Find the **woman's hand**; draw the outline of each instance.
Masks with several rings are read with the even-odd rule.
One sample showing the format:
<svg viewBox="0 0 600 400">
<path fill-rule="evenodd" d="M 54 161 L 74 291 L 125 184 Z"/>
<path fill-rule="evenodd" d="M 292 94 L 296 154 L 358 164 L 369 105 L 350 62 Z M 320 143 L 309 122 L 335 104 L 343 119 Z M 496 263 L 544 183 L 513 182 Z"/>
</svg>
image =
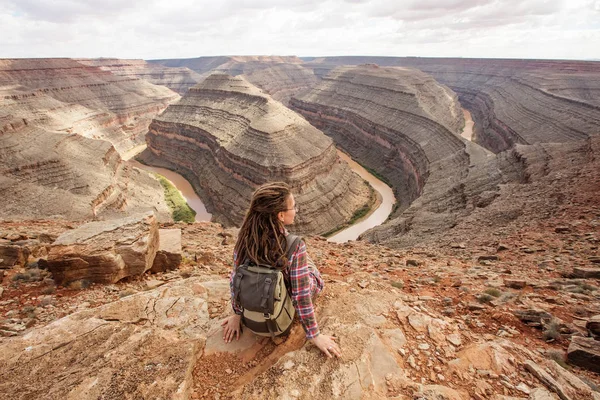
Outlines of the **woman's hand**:
<svg viewBox="0 0 600 400">
<path fill-rule="evenodd" d="M 341 351 L 336 342 L 335 344 L 336 337 L 327 335 L 319 334 L 319 335 L 309 340 L 331 359 L 334 355 L 337 357 L 341 357 Z"/>
<path fill-rule="evenodd" d="M 231 342 L 235 336 L 237 341 L 239 340 L 240 334 L 241 328 L 240 330 L 241 315 L 236 314 L 229 317 L 222 321 L 221 325 L 224 329 L 223 334 L 223 340 L 227 343 Z"/>
</svg>

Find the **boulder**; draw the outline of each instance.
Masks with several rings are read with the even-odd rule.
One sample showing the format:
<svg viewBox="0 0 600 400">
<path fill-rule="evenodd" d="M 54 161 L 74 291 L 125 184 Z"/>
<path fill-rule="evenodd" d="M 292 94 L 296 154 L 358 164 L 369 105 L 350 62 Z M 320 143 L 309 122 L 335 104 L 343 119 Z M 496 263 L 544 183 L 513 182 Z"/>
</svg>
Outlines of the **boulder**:
<svg viewBox="0 0 600 400">
<path fill-rule="evenodd" d="M 527 283 L 525 280 L 515 279 L 504 279 L 504 285 L 509 288 L 520 289 L 521 289 L 525 287 Z"/>
<path fill-rule="evenodd" d="M 182 259 L 181 230 L 179 229 L 159 229 L 159 246 L 150 272 L 154 273 L 177 269 L 181 263 Z"/>
<path fill-rule="evenodd" d="M 40 266 L 45 267 L 51 272 L 56 283 L 63 285 L 73 281 L 84 280 L 101 283 L 114 283 L 126 277 L 141 275 L 152 267 L 158 246 L 158 226 L 155 215 L 151 212 L 120 219 L 87 223 L 76 229 L 62 234 L 51 247 L 47 260 L 40 260 Z"/>
<path fill-rule="evenodd" d="M 6 269 L 11 268 L 16 265 L 17 266 L 24 267 L 27 263 L 30 252 L 28 248 L 23 246 L 16 245 L 11 242 L 0 242 L 0 269 Z"/>
<path fill-rule="evenodd" d="M 544 310 L 538 309 L 532 309 L 525 310 L 517 310 L 512 313 L 519 318 L 523 322 L 531 326 L 542 326 L 545 321 L 549 321 L 552 319 L 552 315 Z"/>
<path fill-rule="evenodd" d="M 600 268 L 575 267 L 572 274 L 574 278 L 585 278 L 600 279 Z"/>
<path fill-rule="evenodd" d="M 600 341 L 597 341 L 592 338 L 589 338 L 574 336 L 568 348 L 567 357 L 570 363 L 595 372 L 600 374 Z"/>
</svg>

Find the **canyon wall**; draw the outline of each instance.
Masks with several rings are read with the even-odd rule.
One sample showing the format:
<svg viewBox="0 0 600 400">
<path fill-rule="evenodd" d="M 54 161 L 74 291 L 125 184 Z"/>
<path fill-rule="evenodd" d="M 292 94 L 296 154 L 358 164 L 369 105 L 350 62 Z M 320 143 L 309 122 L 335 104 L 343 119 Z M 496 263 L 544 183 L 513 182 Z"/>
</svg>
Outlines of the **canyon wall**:
<svg viewBox="0 0 600 400">
<path fill-rule="evenodd" d="M 293 231 L 303 233 L 323 233 L 339 227 L 352 218 L 354 213 L 371 202 L 371 189 L 338 156 L 332 140 L 310 125 L 304 119 L 240 77 L 234 77 L 224 74 L 213 74 L 186 94 L 181 101 L 168 107 L 164 113 L 154 119 L 147 135 L 148 148 L 142 158 L 145 162 L 167 166 L 183 174 L 201 195 L 214 219 L 229 225 L 241 225 L 253 192 L 261 184 L 271 181 L 284 181 L 290 184 L 300 210 Z"/>
<path fill-rule="evenodd" d="M 106 141 L 89 139 L 79 135 L 48 132 L 22 122 L 21 125 L 12 124 L 11 130 L 0 131 L 0 214 L 3 219 L 27 219 L 56 218 L 72 220 L 84 220 L 98 217 L 110 218 L 148 210 L 154 210 L 161 221 L 170 220 L 170 212 L 164 201 L 163 189 L 158 181 L 145 172 L 124 163 L 113 146 Z"/>
<path fill-rule="evenodd" d="M 596 78 L 600 73 L 600 62 L 535 60 L 440 59 L 432 58 L 360 57 L 329 57 L 311 60 L 305 66 L 311 65 L 317 76 L 323 76 L 338 65 L 372 63 L 384 66 L 404 66 L 418 69 L 432 75 L 437 81 L 448 86 L 457 93 L 463 106 L 469 110 L 475 122 L 474 141 L 497 153 L 510 148 L 515 144 L 530 144 L 548 142 L 563 142 L 584 140 L 600 132 L 600 84 Z"/>
<path fill-rule="evenodd" d="M 108 71 L 115 75 L 141 79 L 145 80 L 155 85 L 165 86 L 181 95 L 185 94 L 190 88 L 200 82 L 204 77 L 189 68 L 183 67 L 168 67 L 154 63 L 149 63 L 143 60 L 127 59 L 99 58 L 101 59 L 77 59 L 76 61 L 85 65 L 98 67 L 104 71 Z"/>
<path fill-rule="evenodd" d="M 163 67 L 183 67 L 192 69 L 201 75 L 199 81 L 213 72 L 225 73 L 232 76 L 243 75 L 246 80 L 262 89 L 274 99 L 287 105 L 290 98 L 300 92 L 316 85 L 319 80 L 312 70 L 303 66 L 303 61 L 297 57 L 261 56 L 232 56 L 230 57 L 201 57 L 196 59 L 162 60 L 149 61 L 154 65 L 159 65 Z"/>
<path fill-rule="evenodd" d="M 144 135 L 151 118 L 180 96 L 168 89 L 137 79 L 116 76 L 99 68 L 86 66 L 68 59 L 0 60 L 0 199 L 0 215 L 4 218 L 61 218 L 77 220 L 125 214 L 141 210 L 155 210 L 163 220 L 169 219 L 169 211 L 164 202 L 163 190 L 158 182 L 147 174 L 123 163 L 117 150 L 124 151 L 144 141 Z"/>
<path fill-rule="evenodd" d="M 458 100 L 452 91 L 438 84 L 428 75 L 416 70 L 401 68 L 381 68 L 371 65 L 357 67 L 339 67 L 331 71 L 318 86 L 304 94 L 291 99 L 291 107 L 303 115 L 315 126 L 331 137 L 335 143 L 364 165 L 382 175 L 394 190 L 399 207 L 398 212 L 407 208 L 415 199 L 426 193 L 451 191 L 455 181 L 468 173 L 469 159 L 464 142 L 458 135 L 465 121 Z"/>
<path fill-rule="evenodd" d="M 166 108 L 168 104 L 179 99 L 179 95 L 165 87 L 155 85 L 140 79 L 115 75 L 96 67 L 86 66 L 70 59 L 1 59 L 0 64 L 0 131 L 10 129 L 10 125 L 24 123 L 39 127 L 46 131 L 62 133 L 74 133 L 90 138 L 108 140 L 121 153 L 144 142 L 144 136 L 152 118 Z"/>
</svg>

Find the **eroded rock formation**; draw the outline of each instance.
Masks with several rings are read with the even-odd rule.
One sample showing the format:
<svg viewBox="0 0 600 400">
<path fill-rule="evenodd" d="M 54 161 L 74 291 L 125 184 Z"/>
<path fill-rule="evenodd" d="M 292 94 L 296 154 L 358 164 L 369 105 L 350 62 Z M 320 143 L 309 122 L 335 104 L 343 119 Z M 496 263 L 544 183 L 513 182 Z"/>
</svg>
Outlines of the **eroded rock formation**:
<svg viewBox="0 0 600 400">
<path fill-rule="evenodd" d="M 313 60 L 304 66 L 312 65 L 317 76 L 326 74 L 338 65 L 372 63 L 384 66 L 405 66 L 422 70 L 457 93 L 460 101 L 471 113 L 475 122 L 474 141 L 495 152 L 505 150 L 516 144 L 532 144 L 546 142 L 561 142 L 582 140 L 600 132 L 600 87 L 596 78 L 600 72 L 600 62 L 570 61 L 461 59 L 375 57 L 330 57 Z"/>
<path fill-rule="evenodd" d="M 151 61 L 152 64 L 158 64 L 162 66 L 190 68 L 205 77 L 214 72 L 220 72 L 235 76 L 243 74 L 245 79 L 264 90 L 275 99 L 287 105 L 291 97 L 315 85 L 319 80 L 311 69 L 303 66 L 302 60 L 296 57 L 260 56 L 234 56 L 230 57 L 201 57 L 196 59 L 162 60 Z"/>
<path fill-rule="evenodd" d="M 89 138 L 109 140 L 120 153 L 144 142 L 144 135 L 152 118 L 167 107 L 169 103 L 177 100 L 179 96 L 167 88 L 155 85 L 140 79 L 115 75 L 96 67 L 86 66 L 70 59 L 2 59 L 0 63 L 0 132 L 3 135 L 22 125 L 35 126 L 46 131 L 65 133 L 75 133 Z"/>
<path fill-rule="evenodd" d="M 362 163 L 382 175 L 392 185 L 401 211 L 422 194 L 427 183 L 430 191 L 447 190 L 457 178 L 465 175 L 468 171 L 469 159 L 465 145 L 458 135 L 464 121 L 456 95 L 420 71 L 401 68 L 381 68 L 371 65 L 356 67 L 339 67 L 326 76 L 320 84 L 310 91 L 291 100 L 290 105 L 304 116 L 315 126 L 334 139 L 337 144 Z"/>
<path fill-rule="evenodd" d="M 68 59 L 25 60 L 0 60 L 0 177 L 0 213 L 3 218 L 52 218 L 85 219 L 100 216 L 120 215 L 133 211 L 156 210 L 161 219 L 168 219 L 168 210 L 164 202 L 160 184 L 145 173 L 123 163 L 117 150 L 124 151 L 143 141 L 150 119 L 178 97 L 174 92 L 138 79 L 119 77 L 95 67 L 89 67 Z"/>
<path fill-rule="evenodd" d="M 350 219 L 356 211 L 370 202 L 370 190 L 367 184 L 350 170 L 347 164 L 339 159 L 333 142 L 298 115 L 277 102 L 242 78 L 215 73 L 189 92 L 180 102 L 171 106 L 151 123 L 147 139 L 148 147 L 146 161 L 153 163 L 165 162 L 182 173 L 203 196 L 210 211 L 220 221 L 230 224 L 240 224 L 248 207 L 252 193 L 260 184 L 270 181 L 283 180 L 291 185 L 301 211 L 296 218 L 295 232 L 323 233 L 338 227 Z"/>
<path fill-rule="evenodd" d="M 43 261 L 43 267 L 52 273 L 52 277 L 57 284 L 64 285 L 80 280 L 99 283 L 114 283 L 126 277 L 139 276 L 148 270 L 152 268 L 156 254 L 159 249 L 159 231 L 157 221 L 153 213 L 146 213 L 125 218 L 87 223 L 74 230 L 64 233 L 52 244 L 47 259 Z"/>
<path fill-rule="evenodd" d="M 103 58 L 99 59 L 76 59 L 80 63 L 86 65 L 98 67 L 103 70 L 108 71 L 115 75 L 143 79 L 153 84 L 165 86 L 181 95 L 185 94 L 190 88 L 200 82 L 203 78 L 200 74 L 186 67 L 168 67 L 155 63 L 149 63 L 143 60 L 130 59 L 120 59 Z"/>
<path fill-rule="evenodd" d="M 24 124 L 17 127 L 13 124 L 13 130 L 0 135 L 0 215 L 6 219 L 62 218 L 75 220 L 90 219 L 96 217 L 115 217 L 146 210 L 155 210 L 161 220 L 170 220 L 170 212 L 164 200 L 163 190 L 159 182 L 147 173 L 125 163 L 111 144 L 105 141 L 89 139 L 79 135 L 47 132 L 34 126 Z"/>
</svg>

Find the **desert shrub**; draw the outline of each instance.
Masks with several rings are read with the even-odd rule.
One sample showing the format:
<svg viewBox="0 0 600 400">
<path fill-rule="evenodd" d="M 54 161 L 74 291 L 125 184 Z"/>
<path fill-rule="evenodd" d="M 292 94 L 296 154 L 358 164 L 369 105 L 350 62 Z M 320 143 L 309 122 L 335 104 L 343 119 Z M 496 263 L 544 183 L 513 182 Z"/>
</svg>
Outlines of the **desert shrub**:
<svg viewBox="0 0 600 400">
<path fill-rule="evenodd" d="M 21 281 L 28 282 L 30 277 L 28 273 L 16 273 L 12 278 L 12 279 L 14 282 Z"/>
<path fill-rule="evenodd" d="M 557 363 L 562 367 L 566 369 L 570 369 L 570 367 L 567 363 L 566 355 L 562 351 L 556 350 L 549 350 L 546 354 L 547 358 L 551 359 Z"/>
<path fill-rule="evenodd" d="M 55 293 L 56 291 L 56 286 L 52 285 L 45 287 L 41 290 L 41 293 L 45 295 L 49 295 Z"/>
<path fill-rule="evenodd" d="M 477 300 L 481 303 L 488 303 L 495 299 L 494 298 L 492 295 L 486 293 L 481 293 L 477 298 Z"/>
<path fill-rule="evenodd" d="M 83 280 L 79 280 L 71 282 L 68 285 L 69 288 L 75 290 L 81 290 L 89 288 L 90 284 L 91 284 L 89 280 L 81 279 Z"/>
<path fill-rule="evenodd" d="M 554 320 L 551 320 L 544 328 L 544 330 L 542 335 L 544 340 L 547 341 L 559 340 L 561 338 L 560 329 L 559 323 Z"/>
<path fill-rule="evenodd" d="M 391 284 L 394 287 L 399 289 L 403 289 L 404 287 L 404 282 L 402 281 L 392 281 Z"/>
<path fill-rule="evenodd" d="M 498 298 L 496 297 L 500 297 L 502 294 L 502 293 L 499 289 L 495 288 L 487 288 L 484 292 L 484 293 L 492 296 Z"/>
</svg>

